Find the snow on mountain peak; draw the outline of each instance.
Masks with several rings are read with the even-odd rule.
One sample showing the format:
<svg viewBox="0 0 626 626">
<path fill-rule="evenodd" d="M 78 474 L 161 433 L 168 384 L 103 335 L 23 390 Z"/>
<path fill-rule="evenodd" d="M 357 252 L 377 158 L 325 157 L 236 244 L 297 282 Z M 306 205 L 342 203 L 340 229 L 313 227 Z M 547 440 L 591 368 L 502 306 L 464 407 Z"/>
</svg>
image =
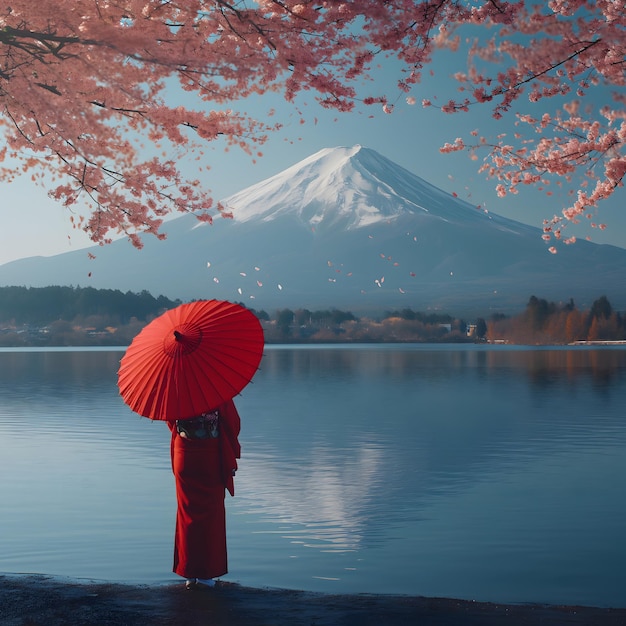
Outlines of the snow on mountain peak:
<svg viewBox="0 0 626 626">
<path fill-rule="evenodd" d="M 253 220 L 270 221 L 282 215 L 293 215 L 314 227 L 331 226 L 353 229 L 379 222 L 393 220 L 404 213 L 429 212 L 435 208 L 449 213 L 449 205 L 460 202 L 374 151 L 358 145 L 323 149 L 272 177 L 249 187 L 225 199 L 224 203 L 233 213 L 235 221 L 242 222 Z"/>
</svg>

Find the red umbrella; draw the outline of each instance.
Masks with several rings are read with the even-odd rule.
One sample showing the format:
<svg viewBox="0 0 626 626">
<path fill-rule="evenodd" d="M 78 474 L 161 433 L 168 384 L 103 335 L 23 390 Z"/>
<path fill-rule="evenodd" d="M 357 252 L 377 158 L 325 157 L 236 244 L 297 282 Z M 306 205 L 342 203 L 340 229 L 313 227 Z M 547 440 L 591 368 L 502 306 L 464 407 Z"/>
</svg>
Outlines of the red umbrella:
<svg viewBox="0 0 626 626">
<path fill-rule="evenodd" d="M 263 331 L 259 321 L 251 311 L 239 305 L 225 301 L 207 300 L 184 304 L 166 312 L 147 325 L 134 339 L 121 360 L 118 375 L 118 384 L 121 396 L 133 411 L 150 419 L 169 420 L 191 418 L 214 408 L 237 395 L 251 380 L 258 368 L 264 347 Z"/>
</svg>

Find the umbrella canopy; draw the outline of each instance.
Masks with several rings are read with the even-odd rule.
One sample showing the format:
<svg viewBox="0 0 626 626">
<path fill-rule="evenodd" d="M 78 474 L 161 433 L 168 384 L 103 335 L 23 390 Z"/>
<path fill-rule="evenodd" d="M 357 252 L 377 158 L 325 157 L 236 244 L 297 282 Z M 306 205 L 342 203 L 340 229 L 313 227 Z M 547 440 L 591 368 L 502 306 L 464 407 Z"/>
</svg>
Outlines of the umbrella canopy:
<svg viewBox="0 0 626 626">
<path fill-rule="evenodd" d="M 190 418 L 201 414 L 233 398 L 249 383 L 259 366 L 264 346 L 263 330 L 257 317 L 245 307 L 225 301 L 205 300 L 184 304 L 166 312 L 147 325 L 134 339 L 121 360 L 118 375 L 118 384 L 121 396 L 133 411 L 150 419 L 169 420 Z"/>
</svg>

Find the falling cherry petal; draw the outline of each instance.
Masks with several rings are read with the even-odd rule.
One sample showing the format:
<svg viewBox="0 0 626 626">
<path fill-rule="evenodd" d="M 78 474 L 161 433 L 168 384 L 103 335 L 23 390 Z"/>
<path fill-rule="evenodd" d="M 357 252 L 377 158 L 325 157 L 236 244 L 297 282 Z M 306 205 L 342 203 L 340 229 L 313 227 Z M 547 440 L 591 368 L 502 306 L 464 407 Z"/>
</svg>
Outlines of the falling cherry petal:
<svg viewBox="0 0 626 626">
<path fill-rule="evenodd" d="M 246 277 L 248 275 L 244 272 L 240 272 L 240 274 L 242 277 Z"/>
<path fill-rule="evenodd" d="M 282 290 L 283 288 L 281 284 L 278 284 L 277 286 L 279 290 Z"/>
<path fill-rule="evenodd" d="M 207 268 L 211 267 L 211 263 L 209 262 L 207 262 Z"/>
<path fill-rule="evenodd" d="M 257 280 L 256 282 L 257 282 L 258 287 L 262 287 L 263 285 L 263 283 L 262 282 Z"/>
<path fill-rule="evenodd" d="M 254 267 L 255 271 L 260 271 L 260 268 L 256 266 Z"/>
<path fill-rule="evenodd" d="M 213 280 L 215 283 L 219 283 L 219 279 L 216 277 L 214 277 Z"/>
<path fill-rule="evenodd" d="M 416 275 L 415 272 L 410 272 L 410 276 L 413 277 L 417 276 Z"/>
<path fill-rule="evenodd" d="M 242 294 L 242 290 L 241 288 L 237 288 L 239 289 L 237 290 L 240 295 Z"/>
<path fill-rule="evenodd" d="M 399 288 L 400 293 L 405 294 L 405 291 L 401 288 Z"/>
</svg>

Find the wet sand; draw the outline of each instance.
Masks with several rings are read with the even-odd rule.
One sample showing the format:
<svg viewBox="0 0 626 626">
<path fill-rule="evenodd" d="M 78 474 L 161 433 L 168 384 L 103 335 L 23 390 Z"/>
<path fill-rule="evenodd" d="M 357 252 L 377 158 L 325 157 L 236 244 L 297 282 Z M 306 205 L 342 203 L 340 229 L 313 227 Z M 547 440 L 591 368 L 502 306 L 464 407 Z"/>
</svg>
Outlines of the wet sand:
<svg viewBox="0 0 626 626">
<path fill-rule="evenodd" d="M 100 626 L 145 625 L 193 626 L 198 625 L 229 626 L 500 626 L 542 625 L 626 626 L 626 608 L 618 609 L 566 606 L 532 605 L 507 605 L 438 598 L 377 595 L 330 595 L 286 590 L 246 588 L 236 584 L 219 582 L 215 588 L 188 592 L 182 583 L 141 586 L 61 579 L 40 575 L 0 575 L 0 625 L 5 626 L 71 626 L 96 625 Z"/>
</svg>

